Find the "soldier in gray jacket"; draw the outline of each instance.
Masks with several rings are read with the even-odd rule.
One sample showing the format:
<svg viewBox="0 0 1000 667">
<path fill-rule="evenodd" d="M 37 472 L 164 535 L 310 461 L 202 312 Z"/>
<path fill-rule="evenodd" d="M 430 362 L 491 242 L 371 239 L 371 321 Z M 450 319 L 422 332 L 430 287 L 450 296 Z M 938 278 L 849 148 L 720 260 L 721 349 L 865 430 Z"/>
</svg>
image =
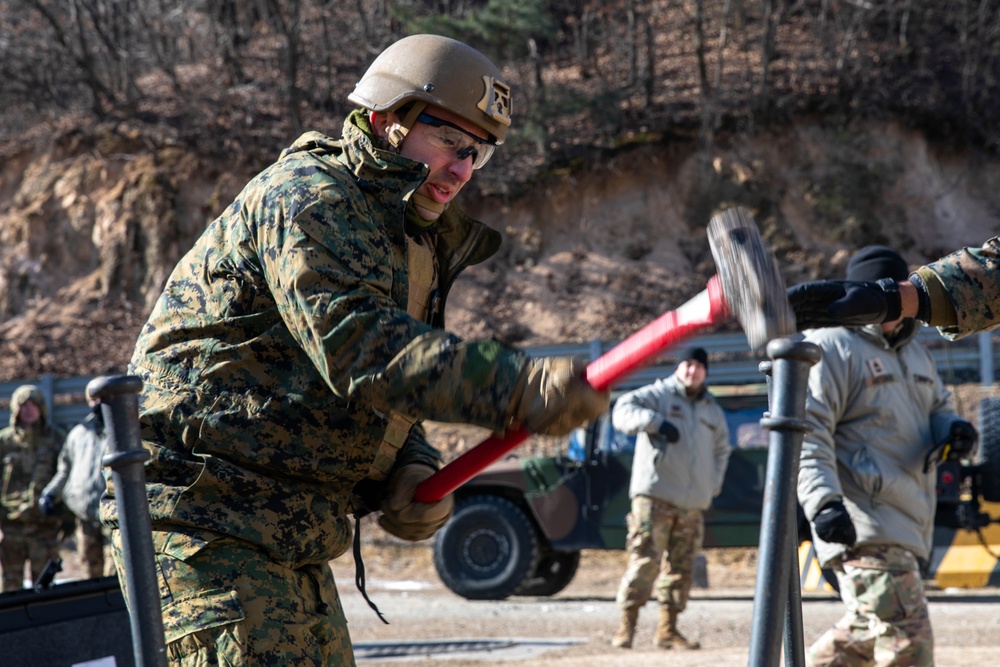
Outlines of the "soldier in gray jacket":
<svg viewBox="0 0 1000 667">
<path fill-rule="evenodd" d="M 685 609 L 692 583 L 692 573 L 696 557 L 701 550 L 704 532 L 703 513 L 720 492 L 731 451 L 725 414 L 704 386 L 708 370 L 708 355 L 702 347 L 690 347 L 680 352 L 678 367 L 672 376 L 623 395 L 617 402 L 612 413 L 613 425 L 621 432 L 637 435 L 630 485 L 631 511 L 628 517 L 627 548 L 631 557 L 617 594 L 617 601 L 622 611 L 621 626 L 612 641 L 613 646 L 631 648 L 639 611 L 651 595 L 655 580 L 660 613 L 655 639 L 657 647 L 693 649 L 700 647 L 697 642 L 687 640 L 677 629 L 677 617 Z"/>
<path fill-rule="evenodd" d="M 806 339 L 822 348 L 822 359 L 810 371 L 807 419 L 814 428 L 804 436 L 798 480 L 798 498 L 810 523 L 819 561 L 837 574 L 841 596 L 847 608 L 846 614 L 808 649 L 807 664 L 813 667 L 837 665 L 933 666 L 933 640 L 920 568 L 930 555 L 936 499 L 936 477 L 931 453 L 947 442 L 955 455 L 968 454 L 975 442 L 973 425 L 956 415 L 951 394 L 942 383 L 930 353 L 914 339 L 919 323 L 908 317 L 894 321 L 854 328 L 840 327 L 806 331 Z M 908 265 L 894 249 L 871 245 L 857 252 L 849 262 L 847 280 L 874 281 L 885 278 L 906 280 Z"/>
<path fill-rule="evenodd" d="M 103 471 L 102 460 L 105 453 L 106 436 L 99 400 L 90 397 L 88 392 L 87 399 L 92 411 L 85 420 L 71 429 L 59 455 L 56 474 L 44 489 L 38 504 L 45 515 L 54 514 L 56 502 L 61 499 L 77 518 L 77 548 L 82 563 L 90 578 L 97 578 L 105 575 L 105 545 L 109 543 L 109 537 L 100 522 L 99 513 L 100 499 L 106 487 Z M 108 572 L 114 571 L 109 567 Z"/>
</svg>

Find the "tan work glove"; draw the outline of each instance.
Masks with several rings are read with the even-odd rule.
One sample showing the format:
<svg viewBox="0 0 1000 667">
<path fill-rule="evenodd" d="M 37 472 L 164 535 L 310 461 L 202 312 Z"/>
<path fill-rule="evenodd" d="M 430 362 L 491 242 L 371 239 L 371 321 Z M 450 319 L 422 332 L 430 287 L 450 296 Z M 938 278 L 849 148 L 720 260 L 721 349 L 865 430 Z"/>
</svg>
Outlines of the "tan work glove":
<svg viewBox="0 0 1000 667">
<path fill-rule="evenodd" d="M 566 357 L 545 357 L 529 360 L 523 371 L 509 409 L 511 423 L 532 433 L 555 436 L 567 435 L 575 428 L 595 419 L 608 410 L 610 403 L 610 390 L 597 391 L 585 379 L 586 362 L 581 359 Z"/>
<path fill-rule="evenodd" d="M 423 503 L 414 501 L 413 497 L 418 485 L 436 472 L 428 465 L 414 463 L 405 465 L 393 474 L 389 481 L 388 493 L 381 505 L 382 513 L 378 521 L 380 526 L 393 535 L 407 541 L 419 541 L 429 538 L 447 522 L 453 512 L 454 500 L 451 494 L 434 503 Z"/>
</svg>

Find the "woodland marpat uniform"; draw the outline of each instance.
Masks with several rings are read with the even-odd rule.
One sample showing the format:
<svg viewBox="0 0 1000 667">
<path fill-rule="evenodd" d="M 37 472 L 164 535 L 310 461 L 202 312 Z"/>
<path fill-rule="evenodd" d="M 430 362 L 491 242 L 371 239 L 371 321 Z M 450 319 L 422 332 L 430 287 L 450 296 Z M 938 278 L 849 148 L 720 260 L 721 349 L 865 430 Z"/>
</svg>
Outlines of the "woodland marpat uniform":
<svg viewBox="0 0 1000 667">
<path fill-rule="evenodd" d="M 464 265 L 486 259 L 500 245 L 497 233 L 449 208 L 432 237 L 442 278 L 429 324 L 406 316 L 408 286 L 403 196 L 426 176 L 421 164 L 373 148 L 364 115 L 356 112 L 345 124 L 343 142 L 312 132 L 301 137 L 278 161 L 255 178 L 177 266 L 138 341 L 131 370 L 145 382 L 139 403 L 144 445 L 152 454 L 146 477 L 155 542 L 164 579 L 197 576 L 183 564 L 187 558 L 209 558 L 222 569 L 274 563 L 311 596 L 310 586 L 328 585 L 318 625 L 333 613 L 338 624 L 346 624 L 326 563 L 350 547 L 354 488 L 367 474 L 387 428 L 390 411 L 446 421 L 463 421 L 498 431 L 525 356 L 491 341 L 465 342 L 437 328 L 449 286 Z M 201 597 L 164 605 L 169 642 L 198 629 L 197 617 L 217 624 L 239 604 L 216 591 L 209 576 Z M 419 461 L 436 466 L 439 456 L 416 427 L 401 450 L 396 465 Z M 249 587 L 238 597 L 243 606 L 263 603 L 262 615 L 284 595 L 280 590 L 267 594 Z M 115 505 L 103 504 L 104 520 L 116 527 Z M 456 391 L 471 400 L 454 401 Z"/>
<path fill-rule="evenodd" d="M 1000 235 L 987 241 L 979 248 L 969 247 L 954 252 L 916 271 L 926 286 L 931 302 L 931 313 L 935 316 L 942 316 L 954 310 L 954 320 L 949 316 L 944 324 L 933 319 L 930 323 L 940 327 L 943 335 L 949 338 L 959 338 L 968 334 L 993 329 L 1000 324 Z"/>
<path fill-rule="evenodd" d="M 462 421 L 501 431 L 503 411 L 525 359 L 523 354 L 492 342 L 468 342 L 405 315 L 408 288 L 402 195 L 421 181 L 425 171 L 409 160 L 374 150 L 369 137 L 357 126 L 366 119 L 358 112 L 345 123 L 345 142 L 334 141 L 317 133 L 306 134 L 249 185 L 177 266 L 138 340 L 131 370 L 145 382 L 140 405 L 144 436 L 153 456 L 148 474 L 153 525 L 217 530 L 268 550 L 271 557 L 292 566 L 326 561 L 341 554 L 350 543 L 349 513 L 353 487 L 365 477 L 388 425 L 385 416 L 392 411 L 444 421 Z M 451 209 L 437 227 L 438 254 L 446 281 L 438 298 L 442 303 L 451 281 L 466 263 L 486 259 L 500 244 L 497 233 Z M 416 460 L 436 464 L 438 456 L 416 430 L 402 450 L 397 465 Z M 475 400 L 454 401 L 456 391 Z M 442 325 L 441 305 L 432 318 Z M 188 449 L 197 434 L 198 452 Z M 361 300 L 371 307 L 358 311 Z"/>
</svg>

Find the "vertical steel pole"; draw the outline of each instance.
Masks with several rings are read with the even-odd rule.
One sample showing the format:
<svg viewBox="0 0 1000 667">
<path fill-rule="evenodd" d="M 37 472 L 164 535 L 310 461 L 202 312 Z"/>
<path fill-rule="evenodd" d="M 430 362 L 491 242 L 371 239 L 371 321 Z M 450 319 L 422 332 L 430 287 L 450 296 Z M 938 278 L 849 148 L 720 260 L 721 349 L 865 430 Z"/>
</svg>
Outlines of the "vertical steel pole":
<svg viewBox="0 0 1000 667">
<path fill-rule="evenodd" d="M 803 434 L 810 428 L 804 418 L 809 368 L 820 360 L 820 349 L 813 344 L 788 338 L 771 340 L 766 351 L 772 361 L 768 383 L 769 412 L 761 421 L 762 426 L 770 430 L 761 526 L 761 531 L 748 667 L 777 667 L 781 652 L 782 624 L 786 631 L 786 663 L 799 666 L 805 663 L 802 641 L 801 601 L 798 586 L 797 561 L 794 557 L 796 544 L 795 488 Z"/>
<path fill-rule="evenodd" d="M 95 379 L 87 385 L 90 395 L 100 400 L 107 437 L 107 453 L 102 464 L 111 468 L 123 547 L 124 566 L 133 650 L 136 667 L 167 667 L 167 658 L 152 540 L 151 522 L 146 495 L 144 465 L 150 454 L 142 448 L 138 415 L 138 396 L 143 384 L 138 377 L 121 375 Z"/>
<path fill-rule="evenodd" d="M 979 350 L 980 370 L 981 384 L 984 386 L 992 386 L 994 382 L 993 359 L 992 332 L 980 332 L 977 337 Z"/>
</svg>

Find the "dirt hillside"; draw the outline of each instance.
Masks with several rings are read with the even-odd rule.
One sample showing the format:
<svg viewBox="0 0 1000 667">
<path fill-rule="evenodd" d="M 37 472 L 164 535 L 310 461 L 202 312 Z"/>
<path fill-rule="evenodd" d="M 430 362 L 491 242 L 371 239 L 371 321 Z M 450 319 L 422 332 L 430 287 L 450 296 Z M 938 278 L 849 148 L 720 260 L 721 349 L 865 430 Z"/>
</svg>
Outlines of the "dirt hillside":
<svg viewBox="0 0 1000 667">
<path fill-rule="evenodd" d="M 468 197 L 461 202 L 468 211 L 501 231 L 506 239 L 499 255 L 465 273 L 448 300 L 449 329 L 465 337 L 496 337 L 511 344 L 528 345 L 620 338 L 701 290 L 714 269 L 704 229 L 714 209 L 737 204 L 751 208 L 788 281 L 840 274 L 852 248 L 870 242 L 892 243 L 915 265 L 934 258 L 962 244 L 978 244 L 1000 229 L 1000 163 L 970 152 L 955 153 L 895 124 L 887 123 L 857 128 L 850 137 L 815 126 L 789 126 L 783 133 L 723 143 L 708 156 L 684 141 L 637 144 L 599 153 L 577 167 L 545 176 L 521 198 Z M 125 367 L 138 331 L 174 264 L 253 173 L 213 160 L 119 124 L 83 132 L 75 128 L 10 154 L 0 170 L 0 378 L 11 379 L 47 373 L 63 376 L 118 372 Z M 864 224 L 848 212 L 862 205 L 870 208 Z"/>
</svg>

